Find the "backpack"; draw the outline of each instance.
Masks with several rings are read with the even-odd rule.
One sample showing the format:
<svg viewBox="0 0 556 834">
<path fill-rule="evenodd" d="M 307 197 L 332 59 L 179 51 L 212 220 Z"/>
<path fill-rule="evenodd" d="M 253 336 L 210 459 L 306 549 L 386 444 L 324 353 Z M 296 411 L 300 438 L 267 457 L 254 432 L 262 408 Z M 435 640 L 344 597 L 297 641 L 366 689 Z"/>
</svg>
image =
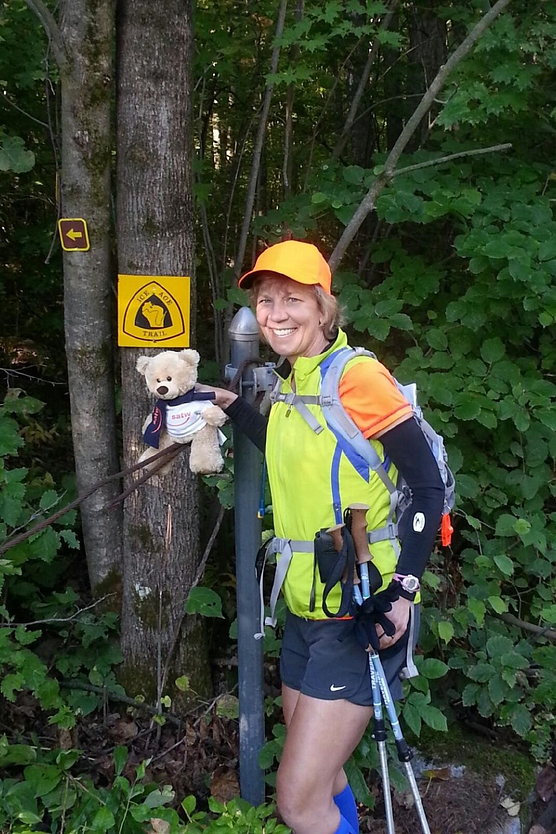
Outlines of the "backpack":
<svg viewBox="0 0 556 834">
<path fill-rule="evenodd" d="M 409 515 L 412 499 L 411 490 L 399 472 L 395 484 L 389 476 L 389 466 L 387 462 L 382 462 L 377 452 L 345 410 L 339 395 L 339 385 L 346 364 L 355 357 L 364 356 L 377 360 L 375 354 L 363 348 L 343 347 L 331 354 L 321 365 L 322 380 L 319 404 L 328 427 L 335 435 L 342 449 L 354 467 L 358 469 L 357 462 L 362 460 L 379 476 L 390 495 L 390 508 L 387 537 L 383 531 L 376 531 L 376 539 L 402 537 Z M 412 406 L 414 418 L 422 431 L 436 462 L 444 487 L 444 504 L 441 528 L 442 546 L 450 545 L 452 529 L 449 515 L 455 503 L 455 479 L 449 467 L 443 439 L 424 418 L 421 409 L 418 405 L 416 383 L 403 385 L 393 378 L 397 388 Z M 280 394 L 279 383 L 271 394 L 271 401 L 291 401 L 293 405 L 315 431 L 323 430 L 305 404 L 302 396 Z M 373 534 L 369 534 L 371 543 Z M 313 403 L 316 398 L 309 398 Z M 395 514 L 396 522 L 392 522 Z"/>
</svg>

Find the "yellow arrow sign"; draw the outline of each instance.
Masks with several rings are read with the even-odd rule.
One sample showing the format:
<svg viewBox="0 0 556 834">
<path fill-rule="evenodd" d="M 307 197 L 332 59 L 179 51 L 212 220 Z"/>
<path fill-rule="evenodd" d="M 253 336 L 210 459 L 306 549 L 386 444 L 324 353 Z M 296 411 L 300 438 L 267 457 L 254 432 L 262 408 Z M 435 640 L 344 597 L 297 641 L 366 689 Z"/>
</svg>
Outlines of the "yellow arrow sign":
<svg viewBox="0 0 556 834">
<path fill-rule="evenodd" d="M 82 218 L 61 218 L 58 222 L 61 244 L 64 251 L 71 252 L 84 252 L 89 250 L 90 246 L 86 221 Z"/>
</svg>

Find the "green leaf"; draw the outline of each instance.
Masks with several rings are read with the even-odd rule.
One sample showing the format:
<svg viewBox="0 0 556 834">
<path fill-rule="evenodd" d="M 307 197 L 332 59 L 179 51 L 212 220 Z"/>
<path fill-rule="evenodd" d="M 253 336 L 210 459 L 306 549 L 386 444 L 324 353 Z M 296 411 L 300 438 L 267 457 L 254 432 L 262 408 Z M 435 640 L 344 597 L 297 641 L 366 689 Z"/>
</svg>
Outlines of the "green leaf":
<svg viewBox="0 0 556 834">
<path fill-rule="evenodd" d="M 462 693 L 462 704 L 465 708 L 476 704 L 479 694 L 481 690 L 481 685 L 477 683 L 466 684 Z"/>
<path fill-rule="evenodd" d="M 477 623 L 481 626 L 483 625 L 486 611 L 486 607 L 483 601 L 473 597 L 470 597 L 467 604 L 470 611 L 476 619 Z"/>
<path fill-rule="evenodd" d="M 236 696 L 229 694 L 224 694 L 218 700 L 216 706 L 216 711 L 217 715 L 231 719 L 239 719 L 239 700 Z"/>
<path fill-rule="evenodd" d="M 116 747 L 113 752 L 115 767 L 115 771 L 117 776 L 121 775 L 125 766 L 127 759 L 128 755 L 128 751 L 126 746 L 121 745 Z"/>
<path fill-rule="evenodd" d="M 312 196 L 312 203 L 315 204 L 319 204 L 323 203 L 328 200 L 328 196 L 325 193 L 321 192 L 315 192 Z"/>
<path fill-rule="evenodd" d="M 556 238 L 553 234 L 549 239 L 540 244 L 539 248 L 539 252 L 538 256 L 540 261 L 547 261 L 556 258 Z"/>
<path fill-rule="evenodd" d="M 28 810 L 20 810 L 17 815 L 17 819 L 28 825 L 33 825 L 41 822 L 42 818 L 32 811 Z"/>
<path fill-rule="evenodd" d="M 530 711 L 522 704 L 517 704 L 512 711 L 510 722 L 512 727 L 517 734 L 524 737 L 530 729 L 532 724 L 532 717 Z"/>
<path fill-rule="evenodd" d="M 24 173 L 29 171 L 34 167 L 35 161 L 35 156 L 33 152 L 25 150 L 25 145 L 22 138 L 15 136 L 4 136 L 0 150 L 0 171 L 12 171 L 15 173 Z"/>
<path fill-rule="evenodd" d="M 196 807 L 196 799 L 194 795 L 189 795 L 183 799 L 181 804 L 186 814 L 190 816 L 194 811 Z"/>
<path fill-rule="evenodd" d="M 552 605 L 542 609 L 540 613 L 541 617 L 544 621 L 552 624 L 556 623 L 556 605 Z"/>
<path fill-rule="evenodd" d="M 495 563 L 501 572 L 507 576 L 511 576 L 514 571 L 514 565 L 512 560 L 507 556 L 503 554 L 495 554 L 493 557 Z"/>
<path fill-rule="evenodd" d="M 416 736 L 419 737 L 421 732 L 422 722 L 421 717 L 417 709 L 410 703 L 405 703 L 402 714 L 404 719 L 409 727 Z"/>
<path fill-rule="evenodd" d="M 476 419 L 479 415 L 481 411 L 480 404 L 471 396 L 461 397 L 454 410 L 454 415 L 459 419 L 466 421 Z"/>
<path fill-rule="evenodd" d="M 489 596 L 488 601 L 491 606 L 496 613 L 505 613 L 508 609 L 508 604 L 504 599 L 499 596 Z"/>
<path fill-rule="evenodd" d="M 425 337 L 429 345 L 434 349 L 444 351 L 448 346 L 448 340 L 446 334 L 441 330 L 437 328 L 432 328 L 425 332 Z"/>
<path fill-rule="evenodd" d="M 189 594 L 185 606 L 185 613 L 199 613 L 204 616 L 211 617 L 223 617 L 222 608 L 222 602 L 220 597 L 214 590 L 204 587 L 193 587 Z"/>
<path fill-rule="evenodd" d="M 493 704 L 498 705 L 504 701 L 510 691 L 510 687 L 508 685 L 503 679 L 500 674 L 496 673 L 488 682 L 488 692 Z"/>
<path fill-rule="evenodd" d="M 161 788 L 157 788 L 147 795 L 143 800 L 143 804 L 152 809 L 168 804 L 174 800 L 175 792 L 170 785 L 165 785 Z"/>
<path fill-rule="evenodd" d="M 446 644 L 450 642 L 454 635 L 454 627 L 452 623 L 448 621 L 443 620 L 438 622 L 438 632 L 439 636 Z"/>
<path fill-rule="evenodd" d="M 467 676 L 478 683 L 486 683 L 494 675 L 496 671 L 492 665 L 483 661 L 468 669 Z"/>
<path fill-rule="evenodd" d="M 498 337 L 494 337 L 483 342 L 480 351 L 482 359 L 488 364 L 498 361 L 505 355 L 505 347 L 502 341 Z"/>
<path fill-rule="evenodd" d="M 435 679 L 443 677 L 447 673 L 449 668 L 447 664 L 440 660 L 435 658 L 426 658 L 421 665 L 419 672 L 428 679 Z"/>
<path fill-rule="evenodd" d="M 447 730 L 447 723 L 446 718 L 439 708 L 429 705 L 424 705 L 420 710 L 420 715 L 424 722 L 434 730 L 446 732 Z"/>
<path fill-rule="evenodd" d="M 115 821 L 114 814 L 106 806 L 102 806 L 96 813 L 92 819 L 91 826 L 92 831 L 97 832 L 106 832 L 115 826 Z"/>
<path fill-rule="evenodd" d="M 499 657 L 508 652 L 513 651 L 513 642 L 508 638 L 502 635 L 494 635 L 487 641 L 486 648 L 490 657 L 495 658 Z"/>
<path fill-rule="evenodd" d="M 496 523 L 495 532 L 495 536 L 513 536 L 515 533 L 515 525 L 517 520 L 515 516 L 503 512 L 498 518 Z"/>
<path fill-rule="evenodd" d="M 179 677 L 175 681 L 175 685 L 177 689 L 183 692 L 189 691 L 190 687 L 190 681 L 189 677 L 184 675 Z"/>
<path fill-rule="evenodd" d="M 369 791 L 366 780 L 357 764 L 352 761 L 346 767 L 346 773 L 357 802 L 359 802 L 371 809 L 374 807 L 374 797 Z"/>
<path fill-rule="evenodd" d="M 525 519 L 517 519 L 514 525 L 514 529 L 517 534 L 521 536 L 529 533 L 531 529 L 531 524 Z"/>
</svg>

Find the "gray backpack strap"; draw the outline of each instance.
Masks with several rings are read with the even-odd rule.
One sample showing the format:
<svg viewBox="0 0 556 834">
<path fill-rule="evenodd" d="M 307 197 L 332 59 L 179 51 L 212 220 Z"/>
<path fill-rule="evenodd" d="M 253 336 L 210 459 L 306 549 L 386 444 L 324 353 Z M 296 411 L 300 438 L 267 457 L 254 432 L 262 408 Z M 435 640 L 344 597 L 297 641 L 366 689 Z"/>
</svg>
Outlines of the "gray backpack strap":
<svg viewBox="0 0 556 834">
<path fill-rule="evenodd" d="M 276 624 L 276 618 L 275 611 L 279 595 L 295 551 L 304 553 L 313 554 L 314 550 L 314 541 L 294 540 L 275 537 L 267 545 L 259 583 L 260 603 L 261 607 L 260 632 L 254 635 L 255 639 L 260 639 L 264 637 L 264 626 L 268 625 L 274 628 Z M 268 557 L 273 554 L 279 554 L 280 558 L 277 563 L 275 575 L 270 598 L 270 616 L 265 618 L 264 587 L 264 571 Z"/>
<path fill-rule="evenodd" d="M 375 354 L 360 348 L 356 349 L 346 348 L 337 353 L 324 375 L 321 387 L 321 407 L 328 426 L 345 440 L 366 462 L 372 471 L 376 472 L 389 492 L 391 500 L 391 507 L 390 518 L 394 514 L 397 502 L 397 487 L 388 475 L 378 454 L 373 446 L 363 435 L 361 431 L 344 409 L 339 396 L 339 385 L 344 370 L 347 363 L 357 356 L 367 356 L 376 360 Z"/>
</svg>

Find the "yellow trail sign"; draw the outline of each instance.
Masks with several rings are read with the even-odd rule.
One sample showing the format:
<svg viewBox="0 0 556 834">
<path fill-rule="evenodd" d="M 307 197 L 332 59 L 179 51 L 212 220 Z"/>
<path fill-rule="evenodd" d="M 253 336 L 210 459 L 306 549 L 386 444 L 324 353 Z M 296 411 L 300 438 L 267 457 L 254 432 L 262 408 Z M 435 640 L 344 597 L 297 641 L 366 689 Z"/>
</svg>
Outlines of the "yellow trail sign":
<svg viewBox="0 0 556 834">
<path fill-rule="evenodd" d="M 188 347 L 190 330 L 190 277 L 118 275 L 118 342 L 119 346 L 168 347 Z"/>
</svg>

